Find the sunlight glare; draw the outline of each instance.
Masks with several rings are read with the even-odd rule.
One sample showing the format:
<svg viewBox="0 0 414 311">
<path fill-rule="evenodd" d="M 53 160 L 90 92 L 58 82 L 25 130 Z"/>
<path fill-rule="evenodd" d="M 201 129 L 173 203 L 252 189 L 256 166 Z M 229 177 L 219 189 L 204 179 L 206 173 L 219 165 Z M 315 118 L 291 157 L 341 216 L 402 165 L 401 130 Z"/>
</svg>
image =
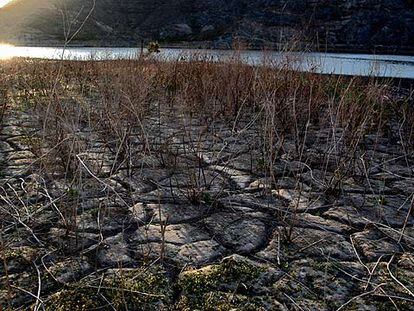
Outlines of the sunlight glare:
<svg viewBox="0 0 414 311">
<path fill-rule="evenodd" d="M 7 44 L 1 44 L 0 42 L 0 60 L 3 60 L 12 58 L 14 56 L 14 52 L 15 48 L 13 45 Z"/>
<path fill-rule="evenodd" d="M 0 8 L 4 7 L 6 5 L 12 1 L 13 0 L 0 0 Z"/>
</svg>

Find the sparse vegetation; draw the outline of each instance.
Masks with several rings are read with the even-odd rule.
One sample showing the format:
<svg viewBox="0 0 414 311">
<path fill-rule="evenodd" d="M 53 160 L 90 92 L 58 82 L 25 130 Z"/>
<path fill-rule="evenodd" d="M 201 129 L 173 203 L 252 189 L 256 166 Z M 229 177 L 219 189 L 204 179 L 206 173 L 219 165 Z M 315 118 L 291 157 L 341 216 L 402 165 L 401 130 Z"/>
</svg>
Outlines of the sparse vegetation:
<svg viewBox="0 0 414 311">
<path fill-rule="evenodd" d="M 242 295 L 253 295 L 253 289 L 259 277 L 267 271 L 265 267 L 256 266 L 246 261 L 242 261 L 237 258 L 228 258 L 222 263 L 197 271 L 189 271 L 183 274 L 178 283 L 182 292 L 182 297 L 179 303 L 179 307 L 184 310 L 230 310 L 237 308 L 244 310 L 265 310 L 264 305 L 260 303 L 260 297 L 253 301 Z"/>
<path fill-rule="evenodd" d="M 400 307 L 413 300 L 409 258 L 405 259 L 402 273 L 377 282 L 375 262 L 389 262 L 388 276 L 406 256 L 412 256 L 413 194 L 409 185 L 413 181 L 414 111 L 412 91 L 394 86 L 393 82 L 369 78 L 330 76 L 295 72 L 288 60 L 278 66 L 264 60 L 263 66 L 246 66 L 236 51 L 231 61 L 217 64 L 199 55 L 168 63 L 149 58 L 109 61 L 78 61 L 9 60 L 0 62 L 0 118 L 2 122 L 0 152 L 0 200 L 2 272 L 0 294 L 0 305 L 5 308 L 44 307 L 48 310 L 88 310 L 104 306 L 117 310 L 195 310 L 265 310 L 282 306 L 306 308 L 311 302 L 328 310 L 353 306 L 356 298 L 373 299 L 377 295 Z M 266 267 L 232 259 L 195 271 L 186 268 L 212 264 L 230 253 L 242 254 L 267 263 Z M 23 246 L 37 249 L 23 260 L 6 252 Z M 78 259 L 81 264 L 62 264 L 66 271 L 53 272 L 54 267 L 68 259 Z M 262 288 L 251 289 L 272 268 L 272 276 Z M 351 272 L 343 272 L 342 261 L 350 262 Z M 338 292 L 329 285 L 329 278 L 337 280 Z M 320 287 L 303 289 L 309 284 Z"/>
<path fill-rule="evenodd" d="M 111 271 L 97 279 L 93 279 L 75 285 L 70 289 L 61 291 L 53 296 L 46 303 L 46 310 L 92 310 L 98 308 L 102 308 L 106 310 L 113 308 L 117 310 L 135 310 L 139 309 L 146 310 L 167 310 L 167 305 L 171 303 L 171 299 L 172 291 L 170 283 L 164 272 L 156 269 L 149 268 L 149 270 L 140 269 L 134 270 L 128 270 Z"/>
</svg>

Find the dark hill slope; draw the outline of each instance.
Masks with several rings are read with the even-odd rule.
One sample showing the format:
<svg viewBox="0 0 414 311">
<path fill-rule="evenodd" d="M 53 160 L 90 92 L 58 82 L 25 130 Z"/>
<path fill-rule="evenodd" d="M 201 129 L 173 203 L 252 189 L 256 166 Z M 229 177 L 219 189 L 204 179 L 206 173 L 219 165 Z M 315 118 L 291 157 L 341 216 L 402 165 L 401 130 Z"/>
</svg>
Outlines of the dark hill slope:
<svg viewBox="0 0 414 311">
<path fill-rule="evenodd" d="M 73 43 L 96 45 L 135 45 L 142 38 L 149 40 L 154 39 L 170 42 L 210 42 L 214 46 L 226 47 L 231 45 L 235 38 L 248 43 L 251 47 L 272 46 L 286 42 L 299 41 L 309 46 L 331 49 L 370 50 L 377 48 L 393 51 L 414 50 L 414 5 L 408 0 L 214 0 L 98 0 L 93 14 Z M 56 44 L 64 41 L 64 29 L 71 29 L 72 34 L 91 6 L 93 0 L 66 0 L 62 6 L 62 0 L 17 0 L 14 4 L 0 10 L 0 40 L 23 44 Z M 77 16 L 78 23 L 70 22 Z M 25 15 L 20 12 L 31 12 Z"/>
</svg>

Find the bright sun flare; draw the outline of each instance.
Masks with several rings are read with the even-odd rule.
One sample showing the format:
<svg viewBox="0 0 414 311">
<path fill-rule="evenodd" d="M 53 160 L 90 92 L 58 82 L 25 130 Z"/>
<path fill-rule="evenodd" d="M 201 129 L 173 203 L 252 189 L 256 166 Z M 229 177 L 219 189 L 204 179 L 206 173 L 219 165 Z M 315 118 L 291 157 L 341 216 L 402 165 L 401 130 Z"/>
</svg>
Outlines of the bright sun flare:
<svg viewBox="0 0 414 311">
<path fill-rule="evenodd" d="M 1 44 L 0 42 L 0 60 L 3 60 L 11 58 L 14 56 L 14 50 L 16 48 L 12 45 L 6 44 Z"/>
<path fill-rule="evenodd" d="M 13 0 L 0 0 L 0 8 L 4 7 L 6 5 L 12 1 Z"/>
</svg>

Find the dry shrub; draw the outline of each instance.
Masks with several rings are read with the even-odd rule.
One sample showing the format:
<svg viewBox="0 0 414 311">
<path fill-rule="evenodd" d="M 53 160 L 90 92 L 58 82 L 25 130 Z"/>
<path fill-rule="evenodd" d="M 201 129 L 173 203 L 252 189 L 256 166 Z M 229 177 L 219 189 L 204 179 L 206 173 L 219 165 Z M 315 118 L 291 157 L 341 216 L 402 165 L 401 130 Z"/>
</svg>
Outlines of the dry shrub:
<svg viewBox="0 0 414 311">
<path fill-rule="evenodd" d="M 3 124 L 3 120 L 6 112 L 7 104 L 7 90 L 5 89 L 0 89 L 0 126 Z"/>
</svg>

